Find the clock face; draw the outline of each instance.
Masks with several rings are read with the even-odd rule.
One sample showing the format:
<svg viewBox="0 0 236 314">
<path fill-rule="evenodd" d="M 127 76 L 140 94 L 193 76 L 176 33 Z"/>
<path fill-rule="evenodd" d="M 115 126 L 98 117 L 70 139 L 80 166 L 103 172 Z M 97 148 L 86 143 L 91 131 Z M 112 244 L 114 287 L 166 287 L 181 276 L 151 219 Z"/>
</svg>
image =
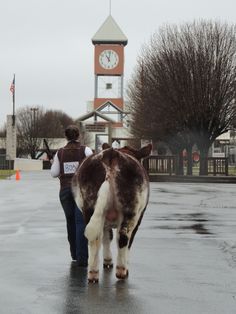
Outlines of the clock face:
<svg viewBox="0 0 236 314">
<path fill-rule="evenodd" d="M 99 62 L 101 66 L 105 69 L 111 69 L 115 68 L 118 64 L 119 60 L 119 56 L 118 55 L 114 50 L 108 49 L 107 50 L 103 50 L 99 56 Z"/>
</svg>

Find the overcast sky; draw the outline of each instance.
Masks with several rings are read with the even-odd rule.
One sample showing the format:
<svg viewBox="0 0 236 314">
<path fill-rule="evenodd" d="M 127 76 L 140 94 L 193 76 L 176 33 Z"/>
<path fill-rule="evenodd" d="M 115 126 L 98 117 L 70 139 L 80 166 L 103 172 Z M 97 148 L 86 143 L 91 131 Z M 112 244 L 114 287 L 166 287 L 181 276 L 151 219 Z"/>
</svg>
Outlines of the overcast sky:
<svg viewBox="0 0 236 314">
<path fill-rule="evenodd" d="M 0 128 L 4 124 L 7 114 L 12 114 L 12 98 L 9 88 L 15 72 L 16 76 L 16 110 L 24 105 L 35 106 L 42 105 L 45 109 L 62 110 L 73 118 L 77 118 L 86 112 L 86 101 L 94 98 L 93 49 L 91 39 L 109 14 L 109 0 L 11 0 L 7 1 L 1 0 L 0 7 Z M 137 57 L 143 44 L 149 41 L 150 37 L 161 26 L 166 23 L 178 23 L 189 22 L 200 18 L 217 19 L 223 22 L 236 23 L 236 0 L 112 0 L 111 12 L 113 17 L 128 38 L 128 44 L 125 49 L 125 85 L 130 77 L 135 66 Z"/>
</svg>

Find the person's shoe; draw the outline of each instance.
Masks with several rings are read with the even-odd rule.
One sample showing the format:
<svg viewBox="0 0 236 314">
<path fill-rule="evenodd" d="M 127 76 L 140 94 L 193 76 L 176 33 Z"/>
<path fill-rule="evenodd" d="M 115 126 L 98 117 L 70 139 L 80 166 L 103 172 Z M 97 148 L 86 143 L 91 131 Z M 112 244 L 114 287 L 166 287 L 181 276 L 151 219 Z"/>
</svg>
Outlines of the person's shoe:
<svg viewBox="0 0 236 314">
<path fill-rule="evenodd" d="M 76 260 L 76 255 L 71 255 L 72 261 L 76 261 L 77 259 Z"/>
<path fill-rule="evenodd" d="M 70 251 L 72 260 L 75 261 L 76 261 L 76 251 L 71 249 Z"/>
</svg>

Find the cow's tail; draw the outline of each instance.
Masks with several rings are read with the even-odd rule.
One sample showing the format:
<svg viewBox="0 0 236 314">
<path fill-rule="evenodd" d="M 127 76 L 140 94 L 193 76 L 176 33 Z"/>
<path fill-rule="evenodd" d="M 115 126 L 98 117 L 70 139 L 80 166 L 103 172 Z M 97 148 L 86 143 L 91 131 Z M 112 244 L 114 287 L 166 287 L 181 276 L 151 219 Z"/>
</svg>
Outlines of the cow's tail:
<svg viewBox="0 0 236 314">
<path fill-rule="evenodd" d="M 98 192 L 98 195 L 94 210 L 94 212 L 89 222 L 86 227 L 85 231 L 85 235 L 89 241 L 93 241 L 97 239 L 101 234 L 103 232 L 103 228 L 105 219 L 105 212 L 107 208 L 108 204 L 108 199 L 110 194 L 109 192 L 110 188 L 109 183 L 106 179 L 101 186 Z"/>
</svg>

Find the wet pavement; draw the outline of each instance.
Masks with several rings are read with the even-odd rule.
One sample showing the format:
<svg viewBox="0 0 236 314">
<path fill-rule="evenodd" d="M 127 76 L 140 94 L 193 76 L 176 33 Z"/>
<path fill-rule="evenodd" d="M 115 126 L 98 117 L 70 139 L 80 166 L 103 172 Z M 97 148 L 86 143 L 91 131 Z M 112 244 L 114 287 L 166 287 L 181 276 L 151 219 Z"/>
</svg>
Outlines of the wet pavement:
<svg viewBox="0 0 236 314">
<path fill-rule="evenodd" d="M 71 264 L 66 237 L 65 219 L 58 198 L 59 181 L 51 178 L 48 171 L 21 173 L 21 181 L 13 179 L 0 181 L 0 314 L 7 314 L 68 314 L 77 313 L 81 314 L 118 313 L 153 314 L 193 314 L 197 313 L 210 314 L 236 314 L 236 184 L 169 183 L 165 182 L 151 184 L 150 202 L 142 223 L 137 233 L 131 250 L 129 276 L 128 281 L 116 281 L 114 270 L 105 271 L 101 268 L 99 285 L 87 285 L 86 269 L 79 268 Z"/>
</svg>

